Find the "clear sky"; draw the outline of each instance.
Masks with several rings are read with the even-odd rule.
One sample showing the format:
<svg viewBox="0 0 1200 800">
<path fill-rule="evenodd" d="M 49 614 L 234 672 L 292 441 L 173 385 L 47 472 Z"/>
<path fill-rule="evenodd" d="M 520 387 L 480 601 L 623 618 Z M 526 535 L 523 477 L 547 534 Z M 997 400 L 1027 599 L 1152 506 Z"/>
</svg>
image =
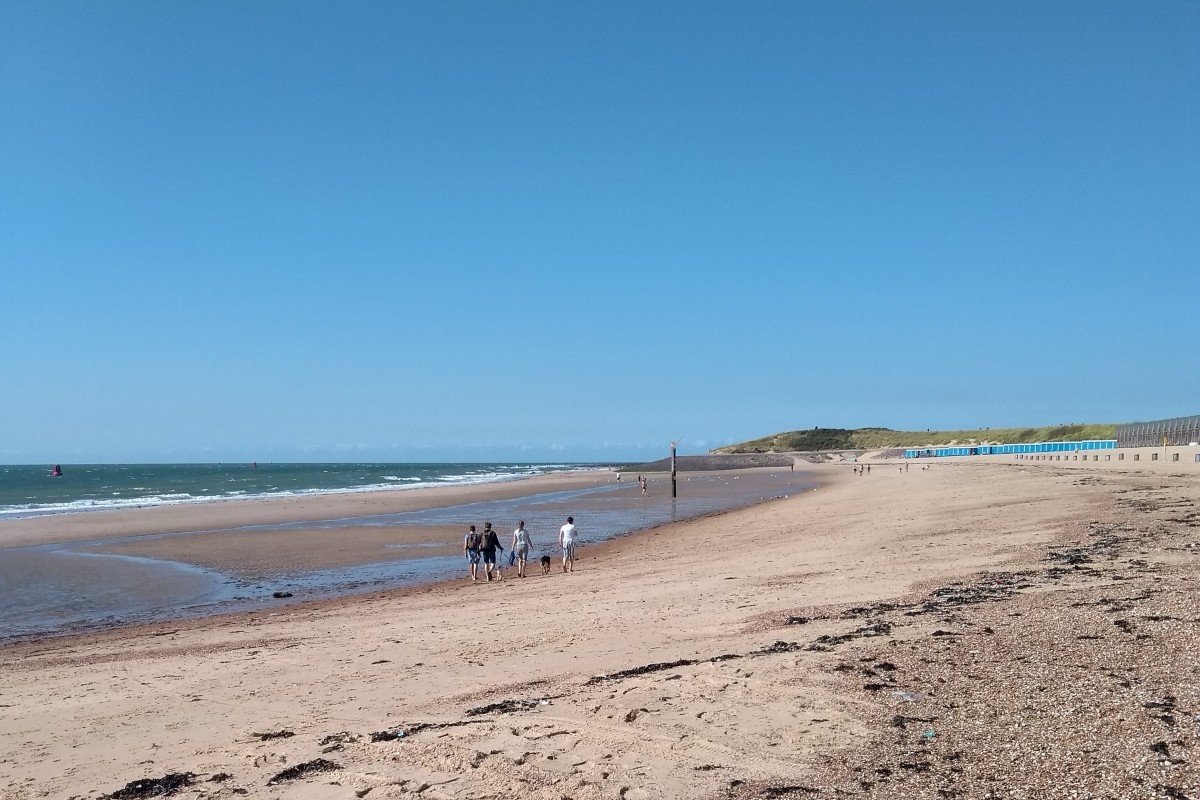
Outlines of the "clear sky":
<svg viewBox="0 0 1200 800">
<path fill-rule="evenodd" d="M 882 426 L 907 429 L 1131 421 L 1200 412 L 1200 2 L 512 2 L 0 2 L 0 462 L 291 460 L 617 460 L 663 456 L 677 435 L 686 453 L 795 428 Z"/>
</svg>

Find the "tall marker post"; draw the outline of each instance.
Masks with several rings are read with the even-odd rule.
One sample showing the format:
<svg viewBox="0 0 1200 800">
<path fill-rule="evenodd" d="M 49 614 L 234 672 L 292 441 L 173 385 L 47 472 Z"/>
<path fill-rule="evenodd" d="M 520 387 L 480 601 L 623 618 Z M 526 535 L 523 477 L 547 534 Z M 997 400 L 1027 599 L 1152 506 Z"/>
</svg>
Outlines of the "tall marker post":
<svg viewBox="0 0 1200 800">
<path fill-rule="evenodd" d="M 677 495 L 676 464 L 676 449 L 677 443 L 681 440 L 671 441 L 670 445 L 671 449 L 671 493 L 672 499 L 676 499 Z"/>
</svg>

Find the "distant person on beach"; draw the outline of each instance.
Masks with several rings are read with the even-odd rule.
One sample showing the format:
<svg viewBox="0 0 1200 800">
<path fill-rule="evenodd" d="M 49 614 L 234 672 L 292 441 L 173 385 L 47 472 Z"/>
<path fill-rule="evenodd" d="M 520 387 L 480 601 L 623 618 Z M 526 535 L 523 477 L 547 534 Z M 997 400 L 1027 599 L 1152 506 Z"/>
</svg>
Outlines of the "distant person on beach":
<svg viewBox="0 0 1200 800">
<path fill-rule="evenodd" d="M 467 559 L 469 564 L 469 572 L 473 582 L 477 582 L 477 570 L 480 559 L 483 540 L 481 535 L 477 533 L 475 525 L 471 525 L 468 532 L 465 536 L 463 545 L 464 555 Z"/>
<path fill-rule="evenodd" d="M 513 533 L 511 546 L 519 578 L 525 577 L 525 569 L 532 543 L 529 535 L 525 527 L 525 523 L 522 519 Z"/>
<path fill-rule="evenodd" d="M 870 464 L 866 465 L 866 473 L 869 474 L 870 474 Z"/>
<path fill-rule="evenodd" d="M 641 490 L 641 492 L 644 496 L 647 492 L 647 487 L 648 483 L 647 479 L 643 476 L 639 476 L 639 483 Z"/>
<path fill-rule="evenodd" d="M 490 522 L 485 522 L 482 534 L 482 545 L 481 550 L 487 581 L 492 581 L 494 572 L 498 580 L 503 580 L 500 566 L 496 560 L 497 550 L 504 552 L 497 535 Z"/>
<path fill-rule="evenodd" d="M 573 572 L 573 568 L 575 541 L 578 537 L 578 533 L 573 518 L 569 516 L 565 524 L 560 528 L 559 535 L 559 545 L 562 551 L 562 570 L 564 573 Z"/>
<path fill-rule="evenodd" d="M 60 477 L 63 475 L 60 464 L 54 464 L 52 471 L 52 477 Z"/>
</svg>

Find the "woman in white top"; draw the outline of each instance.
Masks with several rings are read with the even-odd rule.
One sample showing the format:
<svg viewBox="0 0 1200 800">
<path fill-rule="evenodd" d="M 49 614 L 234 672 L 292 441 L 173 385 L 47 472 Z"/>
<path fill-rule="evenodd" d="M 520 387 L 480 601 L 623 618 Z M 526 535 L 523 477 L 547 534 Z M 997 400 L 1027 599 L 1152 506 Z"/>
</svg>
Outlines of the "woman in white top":
<svg viewBox="0 0 1200 800">
<path fill-rule="evenodd" d="M 512 546 L 512 551 L 515 557 L 518 570 L 518 577 L 525 578 L 525 569 L 529 553 L 532 543 L 529 535 L 525 528 L 525 523 L 523 520 L 518 522 L 518 527 L 513 531 Z"/>
</svg>

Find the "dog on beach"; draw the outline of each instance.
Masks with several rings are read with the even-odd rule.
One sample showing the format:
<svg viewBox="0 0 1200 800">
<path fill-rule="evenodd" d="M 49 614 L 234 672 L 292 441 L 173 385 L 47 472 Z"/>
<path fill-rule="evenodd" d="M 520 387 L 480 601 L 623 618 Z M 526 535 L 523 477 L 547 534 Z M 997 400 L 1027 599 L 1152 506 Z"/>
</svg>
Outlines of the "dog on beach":
<svg viewBox="0 0 1200 800">
<path fill-rule="evenodd" d="M 548 575 L 550 571 L 551 567 L 551 557 L 547 555 L 543 555 L 540 559 L 541 568 L 542 568 L 543 575 Z"/>
</svg>

